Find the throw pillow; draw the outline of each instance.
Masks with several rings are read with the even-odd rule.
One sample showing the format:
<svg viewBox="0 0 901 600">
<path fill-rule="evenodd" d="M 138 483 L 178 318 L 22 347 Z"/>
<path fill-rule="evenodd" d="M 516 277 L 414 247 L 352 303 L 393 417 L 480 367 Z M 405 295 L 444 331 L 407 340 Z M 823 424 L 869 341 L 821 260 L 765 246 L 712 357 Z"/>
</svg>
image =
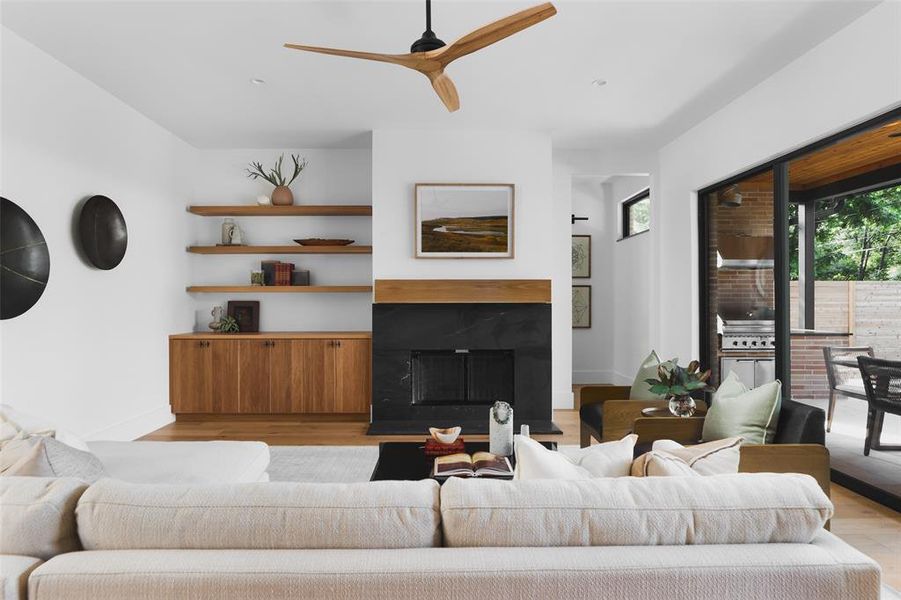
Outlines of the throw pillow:
<svg viewBox="0 0 901 600">
<path fill-rule="evenodd" d="M 0 474 L 7 476 L 63 477 L 77 478 L 88 483 L 92 483 L 105 476 L 103 465 L 95 455 L 71 447 L 51 437 L 31 436 L 25 439 L 11 440 L 0 451 Z"/>
<path fill-rule="evenodd" d="M 620 477 L 629 475 L 637 435 L 631 434 L 618 441 L 607 442 L 570 452 L 565 453 L 549 450 L 531 438 L 517 435 L 514 439 L 514 449 L 516 460 L 515 479 L 588 479 L 602 477 Z"/>
<path fill-rule="evenodd" d="M 639 400 L 657 400 L 663 397 L 650 392 L 650 387 L 645 380 L 651 378 L 656 378 L 658 367 L 661 361 L 654 350 L 643 360 L 637 372 L 630 390 L 630 399 Z"/>
<path fill-rule="evenodd" d="M 737 473 L 739 466 L 741 437 L 734 437 L 686 447 L 672 440 L 661 440 L 655 441 L 650 452 L 644 454 L 633 462 L 631 472 L 632 476 L 675 476 L 696 475 L 705 476 Z"/>
<path fill-rule="evenodd" d="M 745 443 L 754 444 L 772 443 L 775 436 L 781 404 L 781 382 L 777 380 L 749 390 L 738 379 L 731 371 L 713 397 L 704 421 L 702 439 L 706 441 L 734 437 L 742 437 Z"/>
<path fill-rule="evenodd" d="M 37 417 L 31 416 L 3 403 L 0 407 L 0 423 L 3 423 L 0 436 L 0 445 L 1 447 L 5 436 L 13 427 L 29 435 L 37 435 L 53 437 L 59 441 L 72 447 L 85 452 L 89 451 L 87 444 L 73 433 L 57 428 Z"/>
</svg>

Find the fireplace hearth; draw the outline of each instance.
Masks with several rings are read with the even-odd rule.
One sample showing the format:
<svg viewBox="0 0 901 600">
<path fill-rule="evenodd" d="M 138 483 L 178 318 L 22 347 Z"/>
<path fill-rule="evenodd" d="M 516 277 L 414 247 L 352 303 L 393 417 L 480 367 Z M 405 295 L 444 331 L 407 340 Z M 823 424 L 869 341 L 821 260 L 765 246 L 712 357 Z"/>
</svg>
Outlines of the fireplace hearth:
<svg viewBox="0 0 901 600">
<path fill-rule="evenodd" d="M 488 433 L 488 409 L 498 399 L 513 405 L 515 426 L 526 423 L 534 433 L 561 433 L 552 420 L 551 363 L 551 306 L 546 303 L 515 303 L 377 303 L 373 305 L 373 388 L 370 435 L 426 433 L 428 427 L 463 426 L 464 433 Z"/>
</svg>

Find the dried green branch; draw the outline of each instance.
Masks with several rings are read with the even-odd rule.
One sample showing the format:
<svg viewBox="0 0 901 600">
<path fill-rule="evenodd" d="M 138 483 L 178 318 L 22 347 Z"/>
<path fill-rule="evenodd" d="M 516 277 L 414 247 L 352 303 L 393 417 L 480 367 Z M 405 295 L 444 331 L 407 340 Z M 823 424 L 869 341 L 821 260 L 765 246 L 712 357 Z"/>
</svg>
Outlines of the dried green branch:
<svg viewBox="0 0 901 600">
<path fill-rule="evenodd" d="M 256 180 L 262 179 L 277 187 L 282 186 L 290 186 L 300 175 L 306 167 L 308 163 L 306 158 L 301 159 L 299 155 L 290 154 L 294 167 L 293 173 L 290 179 L 286 179 L 282 172 L 283 161 L 284 155 L 280 155 L 274 166 L 267 172 L 260 162 L 252 162 L 246 170 L 248 178 Z"/>
</svg>

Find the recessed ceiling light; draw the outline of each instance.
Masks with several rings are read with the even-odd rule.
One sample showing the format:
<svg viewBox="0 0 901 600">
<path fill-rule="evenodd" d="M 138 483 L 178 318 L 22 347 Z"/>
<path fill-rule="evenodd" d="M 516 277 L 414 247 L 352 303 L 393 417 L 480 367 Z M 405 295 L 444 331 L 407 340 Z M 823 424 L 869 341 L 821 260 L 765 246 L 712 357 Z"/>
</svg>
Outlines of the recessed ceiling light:
<svg viewBox="0 0 901 600">
<path fill-rule="evenodd" d="M 258 78 L 251 78 L 249 82 L 255 85 L 263 85 L 266 83 L 265 80 Z"/>
<path fill-rule="evenodd" d="M 592 81 L 592 85 L 596 86 L 597 87 L 602 87 L 606 85 L 607 84 L 607 80 L 601 79 L 596 79 Z"/>
</svg>

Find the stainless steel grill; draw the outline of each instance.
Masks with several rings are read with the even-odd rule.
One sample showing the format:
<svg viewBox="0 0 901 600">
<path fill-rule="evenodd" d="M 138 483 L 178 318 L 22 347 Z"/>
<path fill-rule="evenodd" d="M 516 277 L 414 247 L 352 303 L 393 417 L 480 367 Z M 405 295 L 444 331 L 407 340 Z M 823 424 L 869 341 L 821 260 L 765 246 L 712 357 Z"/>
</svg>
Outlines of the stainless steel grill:
<svg viewBox="0 0 901 600">
<path fill-rule="evenodd" d="M 723 352 L 745 352 L 749 351 L 760 352 L 775 351 L 775 322 L 771 320 L 723 320 L 722 348 Z"/>
</svg>

